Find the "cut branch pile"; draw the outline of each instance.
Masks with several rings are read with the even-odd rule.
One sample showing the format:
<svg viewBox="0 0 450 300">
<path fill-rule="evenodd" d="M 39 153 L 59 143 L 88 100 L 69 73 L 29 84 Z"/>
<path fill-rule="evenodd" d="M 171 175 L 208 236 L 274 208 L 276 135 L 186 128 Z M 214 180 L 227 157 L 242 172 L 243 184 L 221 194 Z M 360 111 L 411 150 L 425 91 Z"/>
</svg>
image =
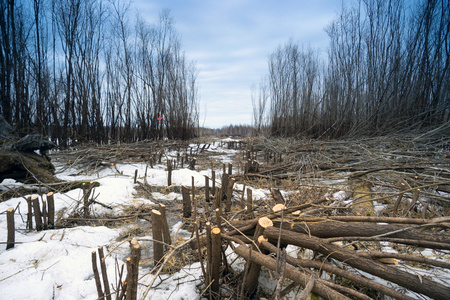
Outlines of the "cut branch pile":
<svg viewBox="0 0 450 300">
<path fill-rule="evenodd" d="M 442 250 L 450 250 L 450 234 L 440 230 L 449 226 L 450 217 L 429 220 L 402 218 L 378 218 L 374 217 L 338 218 L 316 218 L 315 220 L 295 219 L 287 216 L 283 222 L 274 220 L 273 225 L 264 229 L 262 236 L 268 240 L 261 240 L 261 248 L 278 255 L 280 250 L 276 245 L 283 247 L 291 245 L 314 251 L 319 256 L 311 260 L 295 258 L 289 255 L 283 263 L 288 263 L 288 278 L 305 288 L 310 278 L 320 278 L 320 270 L 326 271 L 334 276 L 344 278 L 351 281 L 354 288 L 361 290 L 374 290 L 384 295 L 398 299 L 412 299 L 398 291 L 399 286 L 435 299 L 447 299 L 450 294 L 450 286 L 442 284 L 425 277 L 401 269 L 396 266 L 385 265 L 378 259 L 383 258 L 395 258 L 405 263 L 409 262 L 420 263 L 426 266 L 433 266 L 450 269 L 450 263 L 435 259 L 429 259 L 419 255 L 408 255 L 399 253 L 381 252 L 376 250 L 382 248 L 378 242 L 390 242 Z M 244 245 L 235 248 L 236 253 L 248 259 L 275 271 L 275 261 L 271 255 L 265 255 L 255 250 L 250 254 L 250 248 Z M 232 228 L 236 227 L 241 229 L 231 231 L 235 240 L 252 234 L 255 229 L 255 220 L 229 222 Z M 364 299 L 362 295 L 350 294 L 345 290 L 340 290 L 321 279 L 315 283 L 315 287 L 312 291 L 323 297 L 330 295 L 330 291 L 320 291 L 317 287 L 321 285 L 338 292 Z M 349 269 L 359 270 L 395 284 L 393 288 L 371 281 L 355 272 L 345 271 Z M 342 295 L 333 294 L 330 299 L 341 299 Z M 352 244 L 335 243 L 339 241 L 352 241 Z M 376 224 L 382 220 L 386 225 Z M 346 247 L 356 245 L 360 247 Z M 304 268 L 315 269 L 311 271 Z"/>
<path fill-rule="evenodd" d="M 240 298 L 250 298 L 263 295 L 259 292 L 257 279 L 262 267 L 276 273 L 279 281 L 271 296 L 277 300 L 299 287 L 304 290 L 295 297 L 305 300 L 311 292 L 326 299 L 368 299 L 377 298 L 414 299 L 425 296 L 435 299 L 450 299 L 450 288 L 448 275 L 450 267 L 450 219 L 449 215 L 450 199 L 448 194 L 450 190 L 449 139 L 445 133 L 434 131 L 414 137 L 403 136 L 370 138 L 363 140 L 330 142 L 316 141 L 269 140 L 263 139 L 250 141 L 246 155 L 247 161 L 258 165 L 258 170 L 247 166 L 242 173 L 228 176 L 247 186 L 267 184 L 271 190 L 271 198 L 262 200 L 265 207 L 260 205 L 250 213 L 244 209 L 241 219 L 233 220 L 238 214 L 231 207 L 219 213 L 227 225 L 221 232 L 222 239 L 228 241 L 235 253 L 247 261 L 236 295 Z M 345 189 L 346 195 L 344 199 L 335 198 L 333 193 Z M 271 225 L 261 227 L 258 222 L 263 219 L 270 219 Z M 273 212 L 268 212 L 268 203 L 273 207 Z M 279 188 L 286 190 L 284 198 Z"/>
</svg>

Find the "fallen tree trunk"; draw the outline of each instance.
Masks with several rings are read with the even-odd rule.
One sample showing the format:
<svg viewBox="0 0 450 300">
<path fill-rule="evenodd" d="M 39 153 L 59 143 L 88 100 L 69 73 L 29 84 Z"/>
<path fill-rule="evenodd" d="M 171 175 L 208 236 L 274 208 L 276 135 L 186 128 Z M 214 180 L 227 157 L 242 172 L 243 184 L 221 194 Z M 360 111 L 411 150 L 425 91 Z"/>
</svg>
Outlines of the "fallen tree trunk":
<svg viewBox="0 0 450 300">
<path fill-rule="evenodd" d="M 343 237 L 352 236 L 370 237 L 375 236 L 383 236 L 391 238 L 395 238 L 419 240 L 443 243 L 449 243 L 450 239 L 450 234 L 441 232 L 437 234 L 432 234 L 418 230 L 418 226 L 410 226 L 402 224 L 375 224 L 358 222 L 346 223 L 330 220 L 323 222 L 315 222 L 293 223 L 283 222 L 283 229 L 289 230 L 295 232 L 311 235 L 321 238 Z M 274 226 L 279 228 L 280 222 L 274 221 Z"/>
<path fill-rule="evenodd" d="M 319 270 L 323 270 L 348 279 L 357 284 L 363 286 L 373 289 L 383 294 L 396 299 L 410 300 L 414 298 L 412 298 L 386 286 L 353 273 L 337 267 L 335 267 L 325 262 L 293 258 L 292 256 L 287 255 L 286 260 L 289 264 L 300 267 L 305 268 L 314 268 Z M 277 247 L 270 243 L 266 241 L 261 241 L 262 247 L 274 253 L 277 253 Z"/>
<path fill-rule="evenodd" d="M 227 235 L 233 235 L 239 232 L 249 233 L 249 231 L 253 231 L 260 217 L 266 217 L 272 219 L 277 217 L 281 217 L 282 214 L 287 215 L 285 214 L 291 213 L 298 210 L 302 210 L 327 201 L 326 199 L 321 199 L 314 202 L 310 202 L 299 205 L 294 207 L 290 207 L 280 212 L 269 213 L 249 220 L 242 221 L 238 220 L 229 222 L 226 223 L 231 227 Z"/>
<path fill-rule="evenodd" d="M 246 246 L 241 245 L 234 249 L 237 254 L 246 259 L 272 270 L 276 270 L 277 261 L 270 257 L 253 250 Z M 349 298 L 330 288 L 321 284 L 314 284 L 312 291 L 316 294 L 326 299 L 349 299 Z M 297 283 L 304 288 L 307 284 L 311 276 L 308 275 L 298 270 L 291 266 L 286 265 L 285 276 L 290 279 Z"/>
<path fill-rule="evenodd" d="M 264 237 L 268 238 L 274 242 L 281 238 L 282 243 L 290 244 L 310 249 L 318 252 L 343 262 L 351 266 L 381 278 L 392 282 L 411 290 L 425 295 L 435 299 L 449 299 L 450 295 L 450 288 L 424 277 L 420 277 L 398 269 L 384 265 L 378 262 L 361 256 L 354 252 L 332 244 L 327 243 L 320 239 L 309 235 L 272 227 L 267 227 L 264 232 Z"/>
</svg>

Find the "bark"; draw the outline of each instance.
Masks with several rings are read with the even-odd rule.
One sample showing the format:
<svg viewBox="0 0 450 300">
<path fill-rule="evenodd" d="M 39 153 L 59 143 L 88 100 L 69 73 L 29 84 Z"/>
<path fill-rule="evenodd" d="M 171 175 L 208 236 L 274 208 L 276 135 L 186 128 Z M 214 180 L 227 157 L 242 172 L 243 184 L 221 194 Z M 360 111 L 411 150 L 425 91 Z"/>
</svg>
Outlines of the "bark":
<svg viewBox="0 0 450 300">
<path fill-rule="evenodd" d="M 262 254 L 257 251 L 252 251 L 248 246 L 241 245 L 234 249 L 236 253 L 246 259 L 263 266 L 271 270 L 275 271 L 277 267 L 277 261 L 269 256 Z M 316 283 L 312 289 L 313 293 L 317 294 L 325 299 L 350 299 L 345 296 L 328 287 Z M 307 284 L 310 278 L 308 275 L 298 270 L 291 266 L 287 265 L 285 271 L 285 276 L 290 279 L 301 285 L 303 289 Z"/>
<path fill-rule="evenodd" d="M 164 255 L 164 251 L 162 242 L 163 240 L 163 229 L 161 213 L 158 211 L 153 209 L 152 212 L 152 223 L 153 245 L 153 250 L 154 256 L 153 254 L 154 262 L 155 266 L 160 263 Z"/>
<path fill-rule="evenodd" d="M 382 264 L 376 261 L 362 257 L 351 251 L 332 244 L 327 243 L 319 238 L 304 234 L 285 230 L 281 230 L 275 227 L 267 227 L 264 232 L 264 236 L 273 240 L 278 240 L 281 231 L 281 242 L 307 248 L 344 262 L 356 268 L 389 281 L 393 282 L 413 291 L 417 292 L 436 299 L 447 299 L 450 295 L 450 288 L 426 278 L 422 278 L 400 270 Z"/>
<path fill-rule="evenodd" d="M 291 256 L 287 255 L 286 260 L 289 264 L 303 268 L 314 268 L 318 270 L 323 270 L 337 275 L 350 280 L 358 285 L 367 287 L 378 291 L 383 294 L 396 299 L 411 300 L 413 299 L 393 289 L 391 289 L 383 285 L 376 282 L 357 275 L 353 273 L 337 267 L 335 267 L 325 262 L 309 260 L 299 259 L 294 258 Z M 269 250 L 273 253 L 277 253 L 277 247 L 270 243 L 266 241 L 262 241 L 262 246 Z"/>
<path fill-rule="evenodd" d="M 433 234 L 429 232 L 420 231 L 412 226 L 400 224 L 386 224 L 388 225 L 361 223 L 359 222 L 346 223 L 331 221 L 325 222 L 311 222 L 296 224 L 283 222 L 283 229 L 305 234 L 310 234 L 317 237 L 322 238 L 357 236 L 365 237 L 382 235 L 391 238 L 411 239 L 443 243 L 449 243 L 450 239 L 450 234 L 446 233 Z M 275 227 L 279 226 L 280 222 L 275 221 L 274 224 Z"/>
<path fill-rule="evenodd" d="M 111 296 L 109 284 L 109 280 L 108 279 L 106 266 L 104 254 L 102 245 L 98 249 L 99 256 L 101 269 L 104 286 L 104 294 L 107 300 L 111 300 Z"/>
<path fill-rule="evenodd" d="M 15 208 L 11 207 L 6 210 L 7 218 L 7 241 L 6 250 L 7 250 L 14 247 L 15 241 L 15 233 L 14 214 L 14 209 Z"/>
<path fill-rule="evenodd" d="M 98 269 L 97 264 L 96 255 L 96 251 L 92 251 L 92 255 L 91 256 L 92 260 L 92 264 L 94 275 L 97 291 L 98 295 L 98 299 L 104 299 L 103 291 L 102 290 L 100 278 Z"/>
</svg>

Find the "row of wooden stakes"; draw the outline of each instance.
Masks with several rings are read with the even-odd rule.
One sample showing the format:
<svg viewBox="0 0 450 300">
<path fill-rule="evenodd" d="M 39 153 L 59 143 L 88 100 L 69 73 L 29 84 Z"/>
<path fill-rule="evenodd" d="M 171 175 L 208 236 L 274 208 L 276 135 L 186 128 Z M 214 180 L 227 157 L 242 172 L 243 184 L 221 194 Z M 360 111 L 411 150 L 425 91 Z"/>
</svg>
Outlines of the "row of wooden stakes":
<svg viewBox="0 0 450 300">
<path fill-rule="evenodd" d="M 53 192 L 50 192 L 40 198 L 41 197 L 35 196 L 30 196 L 26 198 L 28 206 L 27 219 L 27 229 L 33 230 L 33 214 L 36 225 L 36 230 L 40 231 L 41 230 L 51 229 L 54 228 L 55 222 L 55 208 L 54 203 Z M 15 240 L 15 225 L 14 218 L 15 210 L 12 206 L 6 210 L 7 220 L 7 236 L 6 249 L 13 248 L 16 243 Z M 41 202 L 42 204 L 42 210 L 41 207 Z"/>
</svg>

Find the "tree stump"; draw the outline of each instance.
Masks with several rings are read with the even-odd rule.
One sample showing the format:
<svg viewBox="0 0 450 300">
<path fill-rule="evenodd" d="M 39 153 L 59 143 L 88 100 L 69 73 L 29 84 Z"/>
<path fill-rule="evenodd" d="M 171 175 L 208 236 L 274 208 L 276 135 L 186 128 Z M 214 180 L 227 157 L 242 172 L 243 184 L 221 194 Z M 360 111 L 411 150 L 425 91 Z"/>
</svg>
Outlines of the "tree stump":
<svg viewBox="0 0 450 300">
<path fill-rule="evenodd" d="M 6 250 L 7 250 L 14 247 L 15 243 L 15 233 L 14 214 L 14 209 L 13 207 L 9 207 L 6 212 L 7 216 L 7 239 Z"/>
</svg>

